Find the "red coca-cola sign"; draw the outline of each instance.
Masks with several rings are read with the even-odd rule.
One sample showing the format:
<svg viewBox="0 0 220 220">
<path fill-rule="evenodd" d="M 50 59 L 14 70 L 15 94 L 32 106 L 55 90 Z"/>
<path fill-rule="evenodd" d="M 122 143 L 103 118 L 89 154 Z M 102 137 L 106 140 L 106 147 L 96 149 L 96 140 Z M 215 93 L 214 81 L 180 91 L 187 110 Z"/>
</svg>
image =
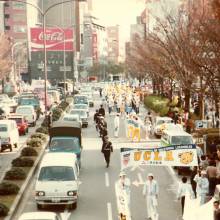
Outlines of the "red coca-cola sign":
<svg viewBox="0 0 220 220">
<path fill-rule="evenodd" d="M 63 29 L 63 31 L 57 28 L 47 28 L 44 35 L 43 30 L 43 28 L 31 28 L 31 51 L 39 51 L 43 50 L 44 46 L 44 36 L 46 40 L 46 50 L 49 51 L 63 51 L 65 46 L 65 50 L 68 51 L 72 51 L 74 50 L 73 43 L 74 45 L 73 38 L 73 29 Z"/>
</svg>

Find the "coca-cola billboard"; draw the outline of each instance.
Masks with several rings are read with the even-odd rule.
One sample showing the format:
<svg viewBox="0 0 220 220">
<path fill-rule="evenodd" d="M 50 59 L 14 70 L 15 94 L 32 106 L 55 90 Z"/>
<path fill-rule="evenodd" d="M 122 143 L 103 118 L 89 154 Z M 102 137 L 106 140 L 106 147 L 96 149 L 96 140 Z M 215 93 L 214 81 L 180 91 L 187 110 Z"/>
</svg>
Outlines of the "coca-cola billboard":
<svg viewBox="0 0 220 220">
<path fill-rule="evenodd" d="M 97 62 L 98 58 L 98 37 L 96 32 L 93 32 L 92 37 L 92 49 L 93 61 L 96 62 Z"/>
<path fill-rule="evenodd" d="M 64 32 L 63 33 L 60 29 L 56 28 L 47 28 L 46 31 L 45 35 L 46 41 L 46 50 L 49 51 L 63 51 L 65 45 L 65 50 L 68 51 L 72 51 L 74 50 L 73 45 L 73 30 L 71 29 L 63 29 Z M 44 37 L 43 28 L 31 28 L 31 51 L 39 51 L 43 50 L 44 46 Z M 64 37 L 65 34 L 65 38 Z M 64 42 L 65 39 L 65 43 Z"/>
</svg>

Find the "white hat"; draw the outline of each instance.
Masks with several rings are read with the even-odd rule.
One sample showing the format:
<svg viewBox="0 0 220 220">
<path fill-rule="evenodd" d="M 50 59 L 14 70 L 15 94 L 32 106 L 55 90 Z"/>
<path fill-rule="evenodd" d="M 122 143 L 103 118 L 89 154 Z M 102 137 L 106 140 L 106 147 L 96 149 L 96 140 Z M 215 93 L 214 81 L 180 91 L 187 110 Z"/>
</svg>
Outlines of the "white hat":
<svg viewBox="0 0 220 220">
<path fill-rule="evenodd" d="M 154 177 L 154 176 L 151 172 L 150 174 L 149 172 L 148 177 Z"/>
<path fill-rule="evenodd" d="M 123 171 L 121 171 L 119 175 L 119 177 L 126 176 L 126 173 Z"/>
<path fill-rule="evenodd" d="M 202 169 L 201 174 L 206 175 L 206 171 L 204 169 L 203 171 Z"/>
</svg>

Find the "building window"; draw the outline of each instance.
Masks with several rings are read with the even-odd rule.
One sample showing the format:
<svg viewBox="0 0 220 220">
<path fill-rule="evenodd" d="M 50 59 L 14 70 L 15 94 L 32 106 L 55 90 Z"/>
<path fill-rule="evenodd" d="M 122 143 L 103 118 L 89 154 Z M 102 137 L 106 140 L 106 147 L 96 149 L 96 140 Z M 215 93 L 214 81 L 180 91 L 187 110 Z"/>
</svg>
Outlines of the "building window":
<svg viewBox="0 0 220 220">
<path fill-rule="evenodd" d="M 5 3 L 4 5 L 5 7 L 9 7 L 10 6 L 9 3 Z"/>
<path fill-rule="evenodd" d="M 5 30 L 10 30 L 10 26 L 5 26 Z"/>
<path fill-rule="evenodd" d="M 24 14 L 14 14 L 13 17 L 14 22 L 26 22 L 26 15 Z"/>
<path fill-rule="evenodd" d="M 4 17 L 8 19 L 9 17 L 10 19 L 10 15 L 9 14 L 5 14 Z"/>
<path fill-rule="evenodd" d="M 21 33 L 26 33 L 27 28 L 25 27 L 27 26 L 21 26 L 15 25 L 14 28 L 14 32 Z"/>
</svg>

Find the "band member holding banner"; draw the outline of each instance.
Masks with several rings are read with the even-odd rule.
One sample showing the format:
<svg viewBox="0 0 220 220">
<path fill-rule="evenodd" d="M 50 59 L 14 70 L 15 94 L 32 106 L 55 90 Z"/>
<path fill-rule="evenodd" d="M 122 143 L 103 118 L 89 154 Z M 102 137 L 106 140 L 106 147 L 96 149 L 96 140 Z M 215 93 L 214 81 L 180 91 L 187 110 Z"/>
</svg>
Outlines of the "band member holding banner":
<svg viewBox="0 0 220 220">
<path fill-rule="evenodd" d="M 105 141 L 103 143 L 101 152 L 105 155 L 104 156 L 106 162 L 106 166 L 108 169 L 110 162 L 110 156 L 112 151 L 113 153 L 113 148 L 112 144 L 108 139 L 108 137 L 105 137 Z"/>
<path fill-rule="evenodd" d="M 145 182 L 143 190 L 143 194 L 146 200 L 147 209 L 148 219 L 154 220 L 158 220 L 159 216 L 157 209 L 158 203 L 157 199 L 158 199 L 159 188 L 158 184 L 156 180 L 154 180 L 154 177 L 152 173 L 149 173 L 147 177 L 147 181 Z"/>
</svg>

